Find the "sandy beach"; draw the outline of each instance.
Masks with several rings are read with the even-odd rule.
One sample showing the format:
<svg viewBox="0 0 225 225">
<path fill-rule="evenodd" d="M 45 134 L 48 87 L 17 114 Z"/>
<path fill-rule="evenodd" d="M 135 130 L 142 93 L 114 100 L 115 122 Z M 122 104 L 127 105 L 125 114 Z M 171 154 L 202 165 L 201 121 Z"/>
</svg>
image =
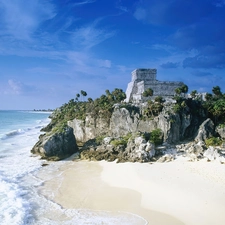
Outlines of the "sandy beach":
<svg viewBox="0 0 225 225">
<path fill-rule="evenodd" d="M 165 225 L 180 225 L 184 224 L 191 225 L 210 225 L 215 224 L 220 225 L 225 224 L 225 166 L 216 162 L 208 162 L 204 161 L 194 162 L 189 162 L 184 159 L 179 159 L 169 163 L 125 163 L 107 162 L 69 161 L 59 167 L 57 173 L 52 173 L 52 177 L 48 179 L 40 191 L 50 199 L 57 203 L 65 209 L 93 210 L 96 213 L 107 212 L 109 216 L 118 216 L 133 218 L 134 224 Z"/>
</svg>

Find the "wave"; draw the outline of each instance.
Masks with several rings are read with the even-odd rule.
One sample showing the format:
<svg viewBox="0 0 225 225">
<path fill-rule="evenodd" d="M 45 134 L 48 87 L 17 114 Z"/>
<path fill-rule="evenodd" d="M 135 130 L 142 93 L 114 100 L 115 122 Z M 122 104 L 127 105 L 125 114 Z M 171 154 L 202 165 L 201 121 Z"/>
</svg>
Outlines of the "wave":
<svg viewBox="0 0 225 225">
<path fill-rule="evenodd" d="M 28 192 L 24 190 L 15 183 L 13 183 L 4 178 L 0 176 L 0 197 L 1 195 L 0 204 L 0 212 L 1 224 L 9 224 L 16 225 L 20 224 L 22 225 L 29 224 L 29 222 L 32 218 L 31 211 L 31 206 L 29 202 L 27 201 L 25 197 L 27 193 Z"/>
<path fill-rule="evenodd" d="M 4 139 L 12 137 L 18 135 L 25 133 L 25 130 L 23 129 L 16 129 L 18 130 L 13 130 L 3 135 L 4 136 L 0 139 L 4 140 Z"/>
<path fill-rule="evenodd" d="M 34 129 L 39 129 L 39 130 L 44 126 L 40 125 L 39 126 L 31 127 L 29 127 L 25 129 L 19 129 L 10 131 L 7 133 L 2 135 L 2 137 L 0 139 L 3 140 L 14 137 L 18 135 L 25 134 L 25 133 L 33 130 Z"/>
<path fill-rule="evenodd" d="M 11 138 L 18 135 L 25 134 L 27 132 L 29 132 L 35 129 L 36 131 L 36 129 L 40 130 L 45 126 L 47 125 L 50 120 L 48 119 L 44 119 L 46 120 L 38 120 L 37 119 L 36 124 L 37 125 L 33 124 L 34 126 L 21 129 L 23 128 L 21 128 L 13 130 L 10 131 L 6 133 L 1 135 L 0 133 L 0 140 L 4 140 L 8 138 Z"/>
</svg>

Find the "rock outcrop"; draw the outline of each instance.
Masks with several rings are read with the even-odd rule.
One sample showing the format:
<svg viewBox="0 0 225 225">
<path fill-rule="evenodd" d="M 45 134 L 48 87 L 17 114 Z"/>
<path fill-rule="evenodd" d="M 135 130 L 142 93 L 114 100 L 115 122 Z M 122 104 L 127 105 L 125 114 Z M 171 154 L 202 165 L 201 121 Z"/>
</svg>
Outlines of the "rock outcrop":
<svg viewBox="0 0 225 225">
<path fill-rule="evenodd" d="M 112 113 L 110 120 L 106 120 L 103 115 L 100 114 L 98 118 L 94 119 L 91 115 L 87 115 L 84 121 L 82 120 L 75 119 L 71 121 L 68 121 L 68 126 L 72 127 L 74 131 L 74 135 L 76 138 L 77 142 L 84 143 L 89 140 L 95 138 L 99 136 L 105 136 L 120 137 L 125 135 L 129 133 L 144 132 L 149 133 L 157 128 L 162 130 L 163 136 L 163 142 L 172 143 L 176 143 L 186 138 L 193 138 L 196 133 L 198 128 L 200 124 L 196 124 L 196 129 L 193 128 L 192 132 L 190 132 L 188 136 L 186 131 L 191 127 L 192 121 L 196 118 L 190 113 L 171 113 L 171 105 L 165 105 L 161 113 L 157 116 L 153 118 L 149 118 L 143 119 L 142 111 L 144 106 L 141 107 L 133 106 L 129 108 L 126 108 L 119 105 L 116 105 Z"/>
<path fill-rule="evenodd" d="M 225 163 L 225 141 L 219 148 L 207 147 L 205 143 L 208 138 L 212 137 L 216 134 L 223 138 L 225 137 L 225 129 L 221 126 L 216 128 L 212 120 L 206 117 L 204 113 L 198 113 L 194 112 L 186 105 L 178 112 L 174 111 L 174 103 L 169 102 L 163 103 L 163 110 L 154 116 L 150 116 L 143 113 L 148 107 L 146 103 L 137 105 L 131 104 L 118 104 L 114 105 L 111 116 L 107 118 L 100 110 L 98 116 L 93 116 L 90 112 L 82 119 L 75 119 L 68 121 L 66 126 L 63 131 L 54 132 L 57 121 L 56 119 L 43 130 L 47 133 L 40 136 L 39 140 L 33 148 L 32 153 L 41 155 L 41 157 L 51 160 L 57 160 L 65 158 L 74 153 L 79 151 L 81 159 L 96 160 L 102 160 L 122 162 L 147 162 L 151 161 L 158 162 L 170 162 L 180 155 L 186 157 L 191 161 L 196 161 L 205 158 L 210 161 L 218 159 L 221 163 Z M 156 146 L 152 138 L 155 130 L 160 130 L 160 141 L 162 145 Z M 78 151 L 77 142 L 81 147 Z M 61 127 L 58 125 L 57 129 Z"/>
<path fill-rule="evenodd" d="M 139 133 L 131 136 L 128 141 L 127 144 L 120 144 L 119 142 L 120 138 L 116 139 L 109 137 L 104 138 L 102 142 L 98 145 L 96 144 L 96 140 L 92 139 L 85 143 L 81 150 L 81 159 L 96 160 L 101 160 L 112 161 L 117 160 L 117 162 L 146 162 L 148 161 L 155 156 L 155 145 L 146 140 L 143 136 L 138 136 L 142 134 Z M 116 144 L 115 140 L 116 140 L 119 144 Z"/>
<path fill-rule="evenodd" d="M 214 125 L 213 121 L 209 118 L 207 119 L 200 125 L 197 136 L 196 135 L 195 141 L 204 141 L 208 138 L 213 136 L 214 134 Z"/>
<path fill-rule="evenodd" d="M 73 129 L 70 127 L 66 127 L 63 132 L 50 134 L 48 133 L 41 135 L 40 134 L 39 140 L 32 149 L 31 151 L 32 153 L 40 155 L 43 159 L 54 160 L 58 160 L 66 158 L 75 153 L 78 151 L 78 146 L 77 148 L 76 140 L 73 133 Z"/>
<path fill-rule="evenodd" d="M 220 125 L 216 127 L 216 131 L 219 135 L 221 138 L 225 139 L 225 127 Z"/>
</svg>

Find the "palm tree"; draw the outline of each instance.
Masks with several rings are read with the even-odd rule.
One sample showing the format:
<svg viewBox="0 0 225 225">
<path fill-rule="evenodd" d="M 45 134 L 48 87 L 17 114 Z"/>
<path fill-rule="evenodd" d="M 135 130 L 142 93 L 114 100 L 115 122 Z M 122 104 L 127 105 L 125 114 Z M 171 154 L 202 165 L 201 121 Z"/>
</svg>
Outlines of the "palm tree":
<svg viewBox="0 0 225 225">
<path fill-rule="evenodd" d="M 179 97 L 182 92 L 181 88 L 179 87 L 175 89 L 175 92 Z"/>
<path fill-rule="evenodd" d="M 110 95 L 110 91 L 107 89 L 106 91 L 105 89 L 106 96 Z"/>
<path fill-rule="evenodd" d="M 193 99 L 195 98 L 197 94 L 197 90 L 193 90 L 190 94 Z"/>
<path fill-rule="evenodd" d="M 222 95 L 222 94 L 221 90 L 219 86 L 215 86 L 214 88 L 213 86 L 212 92 L 218 97 Z"/>
<path fill-rule="evenodd" d="M 149 88 L 145 90 L 142 94 L 143 97 L 148 97 L 153 96 L 153 90 L 150 88 Z"/>
<path fill-rule="evenodd" d="M 81 90 L 81 94 L 83 97 L 87 96 L 87 93 L 85 91 Z"/>
<path fill-rule="evenodd" d="M 188 92 L 188 86 L 184 84 L 184 85 L 181 86 L 181 92 L 185 94 Z"/>
</svg>

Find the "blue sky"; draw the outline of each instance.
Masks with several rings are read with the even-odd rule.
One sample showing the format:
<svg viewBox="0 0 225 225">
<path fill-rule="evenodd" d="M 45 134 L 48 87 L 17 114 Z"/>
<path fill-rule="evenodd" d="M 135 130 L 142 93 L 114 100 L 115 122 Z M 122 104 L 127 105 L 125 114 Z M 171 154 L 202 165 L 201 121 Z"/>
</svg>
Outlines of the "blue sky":
<svg viewBox="0 0 225 225">
<path fill-rule="evenodd" d="M 219 85 L 224 93 L 225 89 L 225 0 L 111 0 L 0 0 L 0 109 L 41 109 L 56 108 L 73 98 L 81 90 L 85 90 L 89 97 L 95 98 L 105 93 L 106 89 L 122 88 L 125 92 L 128 83 L 131 79 L 131 71 L 137 68 L 156 68 L 158 72 L 157 79 L 164 81 L 182 81 L 188 85 L 190 91 L 195 90 L 202 92 L 210 92 L 213 86 Z"/>
</svg>

